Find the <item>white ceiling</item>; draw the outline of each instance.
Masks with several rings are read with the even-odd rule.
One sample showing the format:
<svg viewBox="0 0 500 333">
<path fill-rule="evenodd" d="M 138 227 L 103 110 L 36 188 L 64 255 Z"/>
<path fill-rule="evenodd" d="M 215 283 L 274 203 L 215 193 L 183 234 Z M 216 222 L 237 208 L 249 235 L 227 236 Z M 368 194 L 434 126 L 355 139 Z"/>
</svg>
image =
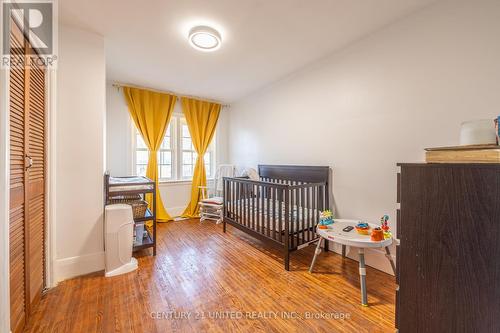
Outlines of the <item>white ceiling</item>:
<svg viewBox="0 0 500 333">
<path fill-rule="evenodd" d="M 128 0 L 60 0 L 60 22 L 95 32 L 105 37 L 107 69 L 108 80 L 116 81 L 230 102 L 238 99 L 340 48 L 345 45 L 427 5 L 435 0 L 150 0 L 146 1 Z M 212 25 L 222 33 L 223 44 L 220 49 L 211 53 L 204 53 L 191 48 L 187 40 L 188 31 L 193 25 Z"/>
</svg>

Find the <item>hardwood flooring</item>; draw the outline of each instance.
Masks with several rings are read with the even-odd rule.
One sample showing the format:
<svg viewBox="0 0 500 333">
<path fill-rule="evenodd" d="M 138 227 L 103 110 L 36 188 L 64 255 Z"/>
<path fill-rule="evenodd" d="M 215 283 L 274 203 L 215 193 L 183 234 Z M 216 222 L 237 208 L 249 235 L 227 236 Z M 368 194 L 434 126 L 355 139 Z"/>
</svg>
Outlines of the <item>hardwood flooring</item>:
<svg viewBox="0 0 500 333">
<path fill-rule="evenodd" d="M 103 332 L 283 332 L 394 332 L 394 277 L 368 267 L 367 275 L 369 307 L 360 306 L 358 263 L 330 252 L 321 254 L 313 274 L 308 273 L 308 266 L 313 254 L 314 246 L 291 253 L 291 272 L 284 271 L 281 251 L 267 246 L 232 227 L 224 235 L 221 225 L 195 220 L 189 220 L 158 225 L 159 244 L 157 257 L 148 256 L 150 249 L 139 255 L 139 269 L 135 272 L 112 278 L 104 278 L 102 272 L 65 281 L 44 295 L 27 326 L 26 332 L 80 332 L 84 333 Z M 328 318 L 313 318 L 309 316 L 322 316 Z"/>
</svg>

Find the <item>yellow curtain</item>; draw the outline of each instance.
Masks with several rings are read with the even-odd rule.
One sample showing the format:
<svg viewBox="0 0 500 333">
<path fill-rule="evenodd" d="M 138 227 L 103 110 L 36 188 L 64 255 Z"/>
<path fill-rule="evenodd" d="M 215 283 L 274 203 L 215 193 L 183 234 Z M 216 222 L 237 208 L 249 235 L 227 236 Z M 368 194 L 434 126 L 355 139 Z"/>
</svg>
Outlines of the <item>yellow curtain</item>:
<svg viewBox="0 0 500 333">
<path fill-rule="evenodd" d="M 165 209 L 158 187 L 158 167 L 157 154 L 161 144 L 171 117 L 177 98 L 173 95 L 146 90 L 128 87 L 123 87 L 125 98 L 128 105 L 129 112 L 149 151 L 148 166 L 147 164 L 146 176 L 156 182 L 156 210 L 158 222 L 166 222 L 172 219 Z M 152 195 L 150 193 L 146 198 L 151 208 L 152 202 Z"/>
<path fill-rule="evenodd" d="M 198 155 L 196 161 L 193 176 L 190 202 L 183 213 L 181 217 L 198 217 L 199 213 L 198 203 L 201 196 L 201 192 L 198 186 L 206 186 L 206 174 L 204 160 L 204 155 L 214 135 L 221 108 L 220 104 L 188 98 L 181 98 L 182 110 L 183 110 L 190 133 L 194 147 Z"/>
</svg>

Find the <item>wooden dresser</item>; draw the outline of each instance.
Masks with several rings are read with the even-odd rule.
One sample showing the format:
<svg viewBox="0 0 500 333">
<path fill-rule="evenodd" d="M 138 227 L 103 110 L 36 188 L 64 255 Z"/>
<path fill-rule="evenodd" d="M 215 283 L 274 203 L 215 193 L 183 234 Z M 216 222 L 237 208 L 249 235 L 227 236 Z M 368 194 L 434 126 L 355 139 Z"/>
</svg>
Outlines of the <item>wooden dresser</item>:
<svg viewBox="0 0 500 333">
<path fill-rule="evenodd" d="M 399 164 L 398 191 L 397 238 L 400 244 L 397 248 L 396 328 L 402 333 L 411 332 L 500 332 L 500 164 Z"/>
</svg>

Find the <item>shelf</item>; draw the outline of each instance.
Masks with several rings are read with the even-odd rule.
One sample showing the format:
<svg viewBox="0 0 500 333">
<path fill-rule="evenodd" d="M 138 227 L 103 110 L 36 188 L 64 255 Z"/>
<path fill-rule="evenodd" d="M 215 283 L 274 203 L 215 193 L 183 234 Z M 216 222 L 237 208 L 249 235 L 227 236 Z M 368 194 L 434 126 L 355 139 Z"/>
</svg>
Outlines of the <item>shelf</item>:
<svg viewBox="0 0 500 333">
<path fill-rule="evenodd" d="M 154 217 L 150 209 L 148 208 L 147 207 L 145 214 L 145 216 L 140 218 L 134 218 L 134 222 L 141 222 L 154 220 Z"/>
<path fill-rule="evenodd" d="M 156 191 L 153 189 L 135 189 L 133 190 L 128 190 L 114 191 L 110 191 L 109 194 L 110 197 L 117 196 L 125 195 L 140 194 L 146 194 L 153 193 Z"/>
<path fill-rule="evenodd" d="M 152 247 L 154 246 L 154 242 L 148 230 L 146 237 L 144 235 L 143 242 L 141 245 L 135 245 L 133 246 L 133 250 L 134 252 L 137 251 Z"/>
<path fill-rule="evenodd" d="M 157 186 L 155 182 L 145 177 L 111 177 L 107 171 L 104 176 L 105 205 L 109 204 L 110 198 L 118 196 L 137 194 L 142 194 L 143 200 L 146 194 L 152 194 L 152 207 L 156 207 L 156 195 L 155 195 Z M 133 246 L 133 252 L 149 248 L 153 249 L 153 255 L 156 255 L 156 213 L 151 209 L 147 208 L 143 217 L 138 218 L 134 218 L 135 224 L 151 221 L 148 225 L 152 222 L 152 228 L 146 234 L 141 245 Z"/>
</svg>

